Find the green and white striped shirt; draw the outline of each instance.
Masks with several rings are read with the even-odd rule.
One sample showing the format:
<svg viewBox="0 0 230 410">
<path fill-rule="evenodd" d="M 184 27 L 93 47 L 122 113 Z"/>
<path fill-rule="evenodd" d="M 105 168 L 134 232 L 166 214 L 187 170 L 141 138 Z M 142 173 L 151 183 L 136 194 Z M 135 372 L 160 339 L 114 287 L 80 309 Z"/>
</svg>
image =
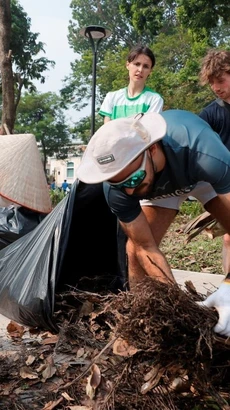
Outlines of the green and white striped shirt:
<svg viewBox="0 0 230 410">
<path fill-rule="evenodd" d="M 163 107 L 164 102 L 162 97 L 158 93 L 151 89 L 146 86 L 141 93 L 137 96 L 133 98 L 128 97 L 128 88 L 126 87 L 119 90 L 107 93 L 105 98 L 102 104 L 100 109 L 99 114 L 104 117 L 109 117 L 111 120 L 119 118 L 126 117 L 142 112 L 161 112 Z"/>
</svg>

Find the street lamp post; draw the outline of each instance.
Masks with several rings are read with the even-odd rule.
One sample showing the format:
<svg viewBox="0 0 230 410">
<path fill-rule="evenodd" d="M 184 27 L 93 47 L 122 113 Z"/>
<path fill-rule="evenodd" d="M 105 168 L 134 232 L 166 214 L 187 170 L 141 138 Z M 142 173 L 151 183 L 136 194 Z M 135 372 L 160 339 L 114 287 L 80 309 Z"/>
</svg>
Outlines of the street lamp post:
<svg viewBox="0 0 230 410">
<path fill-rule="evenodd" d="M 91 25 L 93 26 L 88 26 L 80 30 L 79 34 L 89 39 L 92 48 L 93 54 L 92 76 L 92 98 L 91 119 L 91 138 L 95 131 L 95 107 L 96 85 L 96 72 L 97 54 L 99 45 L 103 39 L 107 38 L 111 35 L 111 31 L 101 26 Z"/>
</svg>

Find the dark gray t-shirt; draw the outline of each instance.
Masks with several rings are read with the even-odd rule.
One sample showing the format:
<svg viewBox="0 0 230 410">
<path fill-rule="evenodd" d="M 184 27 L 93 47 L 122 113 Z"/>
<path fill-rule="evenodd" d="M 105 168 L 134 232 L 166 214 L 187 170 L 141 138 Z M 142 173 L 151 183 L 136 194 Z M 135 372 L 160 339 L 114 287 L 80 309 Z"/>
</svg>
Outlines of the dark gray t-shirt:
<svg viewBox="0 0 230 410">
<path fill-rule="evenodd" d="M 230 150 L 230 104 L 226 103 L 219 99 L 217 99 L 204 108 L 199 115 L 203 119 L 208 122 L 212 129 L 220 135 L 221 139 L 226 147 Z M 222 105 L 217 102 L 219 100 Z"/>
<path fill-rule="evenodd" d="M 230 153 L 221 140 L 218 134 L 213 131 L 209 124 L 196 115 L 190 112 L 182 110 L 169 110 L 161 113 L 167 124 L 167 133 L 161 142 L 166 158 L 166 166 L 162 172 L 158 175 L 152 191 L 151 198 L 157 199 L 183 195 L 190 192 L 198 182 L 203 181 L 209 182 L 218 194 L 230 193 Z M 107 202 L 112 211 L 117 215 L 118 219 L 124 222 L 130 222 L 136 218 L 141 211 L 139 199 L 146 199 L 128 195 L 119 189 L 104 182 L 104 191 Z"/>
</svg>

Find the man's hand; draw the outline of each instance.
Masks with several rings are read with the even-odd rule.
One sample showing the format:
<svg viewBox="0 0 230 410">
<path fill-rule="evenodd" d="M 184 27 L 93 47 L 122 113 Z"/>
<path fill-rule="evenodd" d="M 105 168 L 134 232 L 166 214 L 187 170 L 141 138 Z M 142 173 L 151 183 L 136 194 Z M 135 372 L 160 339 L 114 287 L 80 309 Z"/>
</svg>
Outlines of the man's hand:
<svg viewBox="0 0 230 410">
<path fill-rule="evenodd" d="M 210 295 L 207 299 L 202 302 L 197 302 L 201 306 L 205 306 L 210 308 L 215 307 L 219 315 L 219 319 L 217 324 L 215 325 L 214 330 L 215 332 L 225 336 L 230 337 L 230 280 L 228 279 L 229 273 L 225 280 L 221 284 L 217 291 Z"/>
</svg>

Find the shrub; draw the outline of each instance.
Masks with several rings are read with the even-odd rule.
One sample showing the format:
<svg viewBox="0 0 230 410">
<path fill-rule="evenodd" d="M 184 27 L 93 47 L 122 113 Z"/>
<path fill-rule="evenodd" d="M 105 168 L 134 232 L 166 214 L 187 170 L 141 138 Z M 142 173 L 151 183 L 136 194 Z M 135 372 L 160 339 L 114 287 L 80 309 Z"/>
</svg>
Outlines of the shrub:
<svg viewBox="0 0 230 410">
<path fill-rule="evenodd" d="M 65 196 L 65 195 L 64 191 L 59 189 L 60 188 L 57 188 L 53 190 L 50 190 L 50 195 L 52 206 L 55 207 Z"/>
</svg>

